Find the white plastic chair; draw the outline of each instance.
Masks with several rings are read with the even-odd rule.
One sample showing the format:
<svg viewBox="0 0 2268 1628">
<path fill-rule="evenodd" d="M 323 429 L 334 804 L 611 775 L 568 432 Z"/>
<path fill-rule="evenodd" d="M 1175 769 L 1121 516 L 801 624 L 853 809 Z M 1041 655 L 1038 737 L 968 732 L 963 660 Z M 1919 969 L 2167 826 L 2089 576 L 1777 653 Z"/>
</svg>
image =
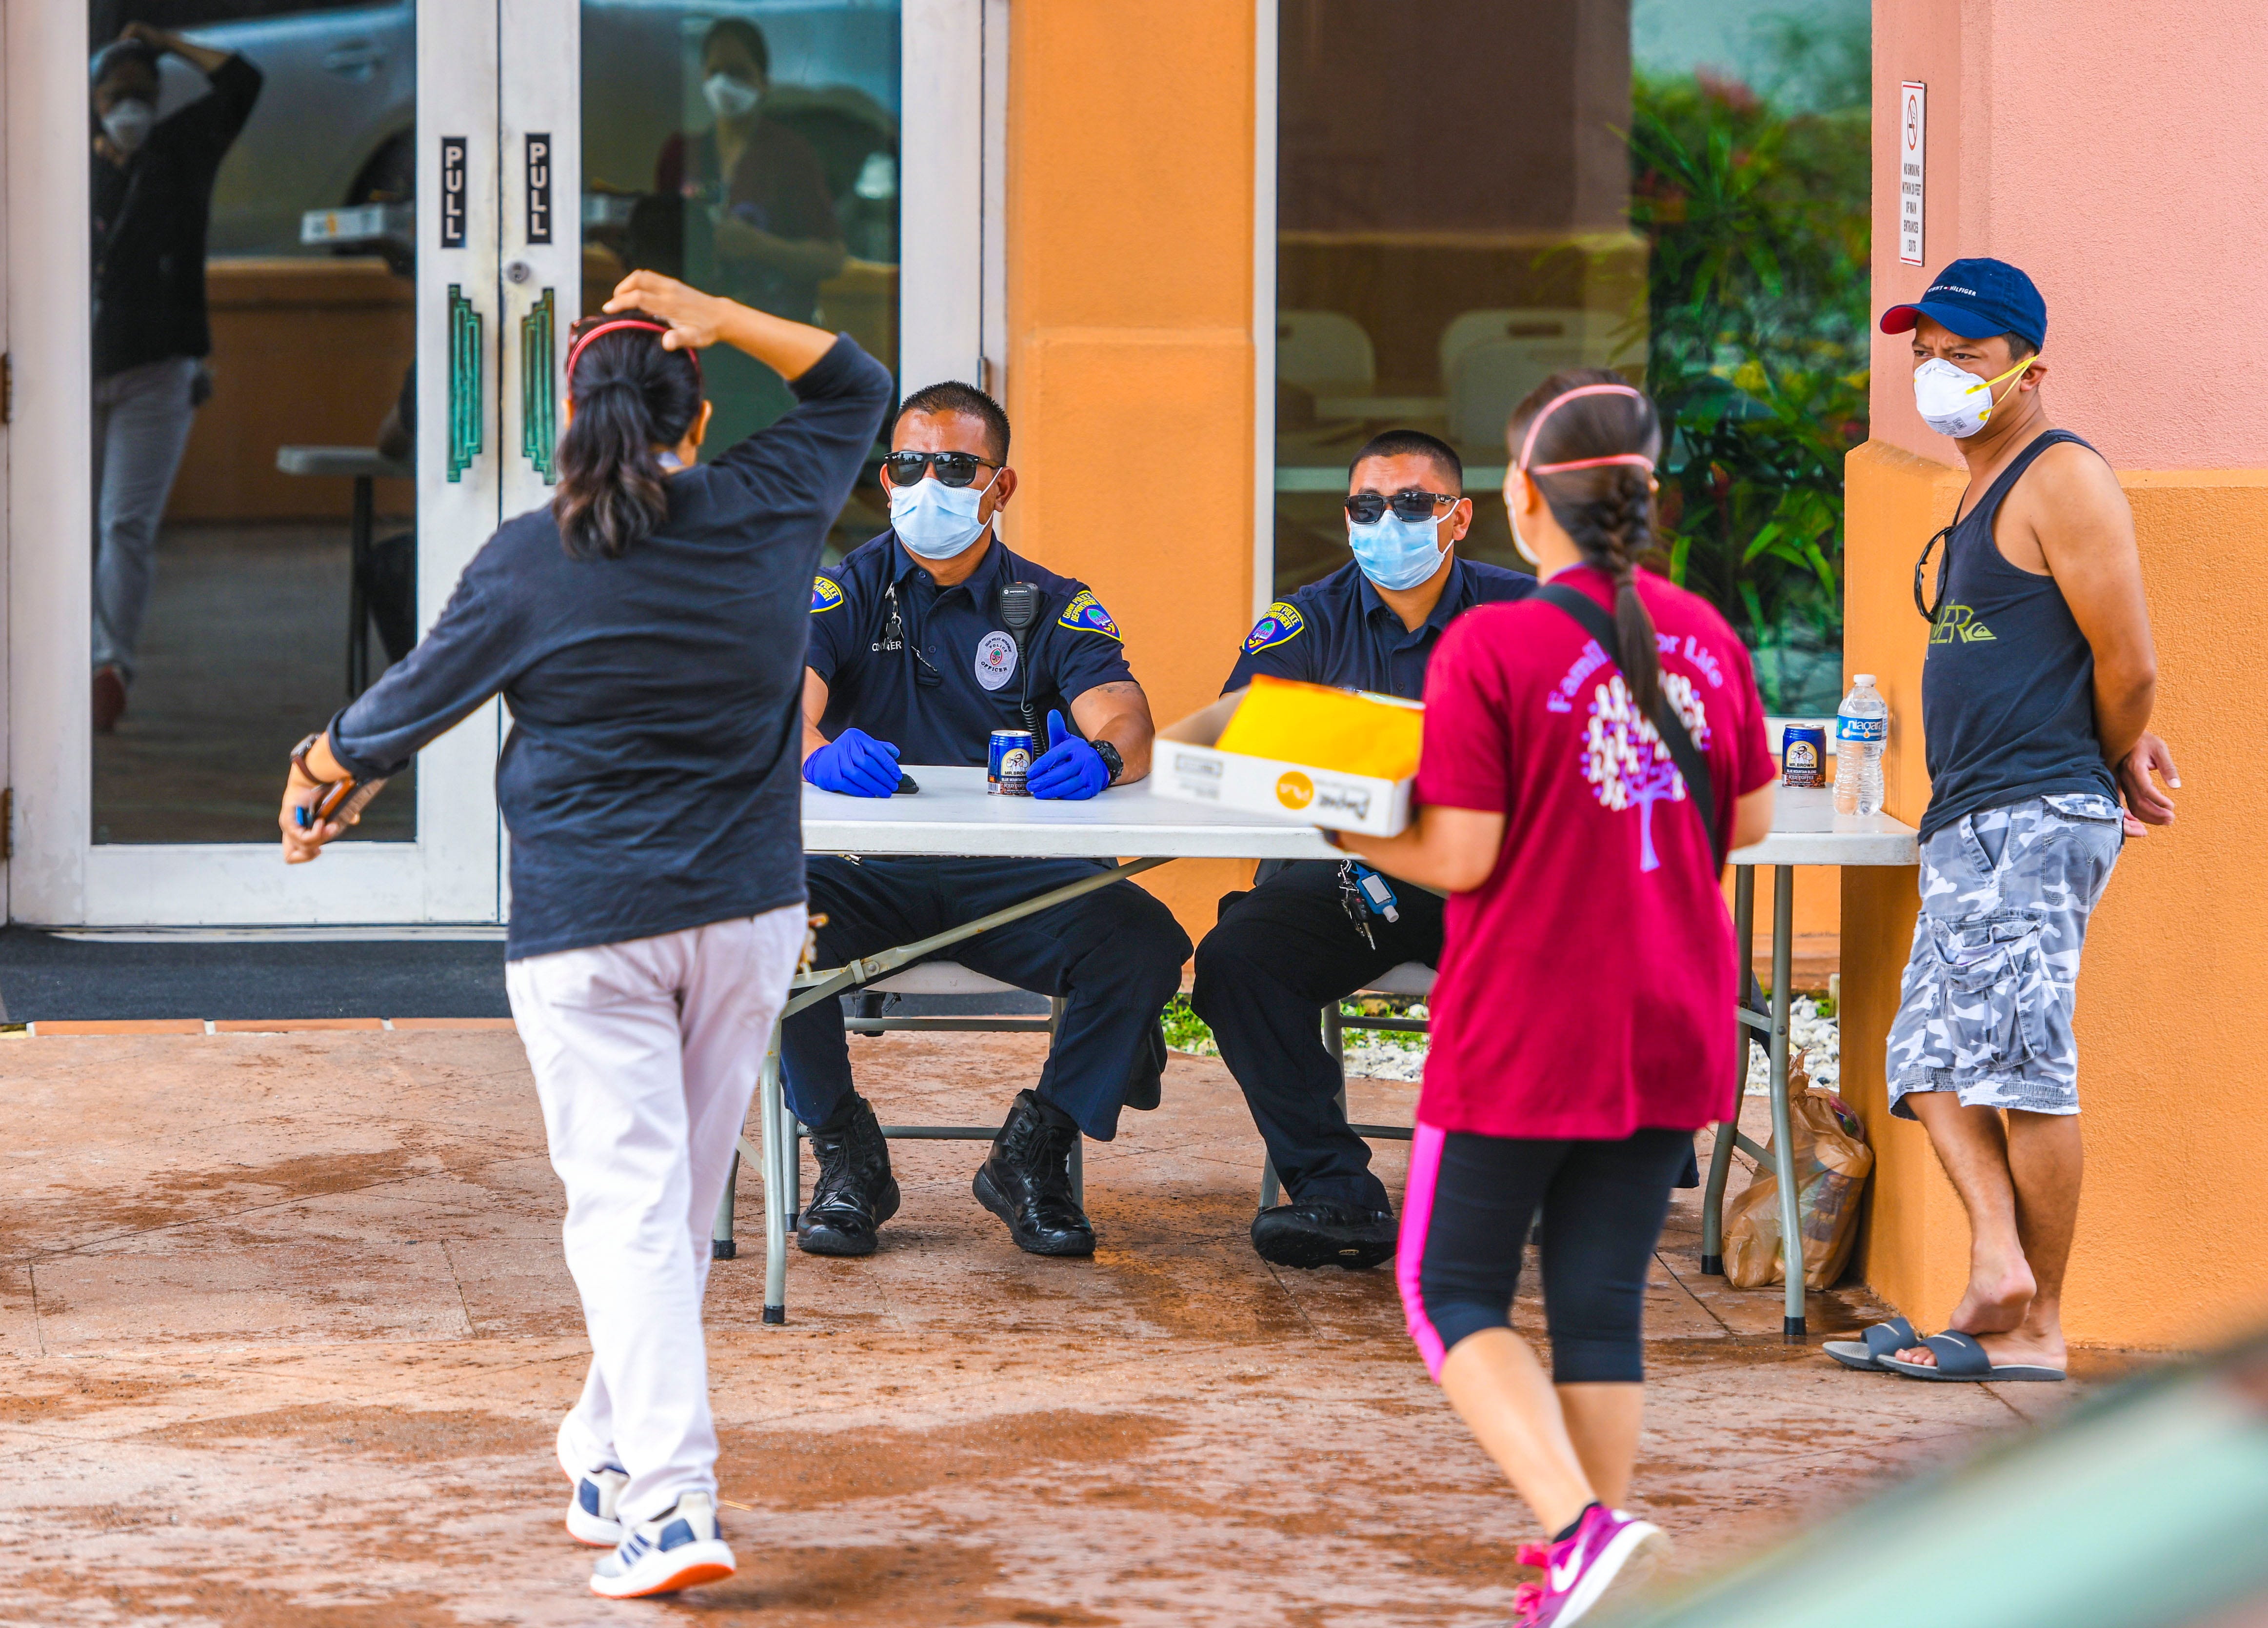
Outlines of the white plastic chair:
<svg viewBox="0 0 2268 1628">
<path fill-rule="evenodd" d="M 1430 1033 L 1430 1020 L 1397 1016 L 1346 1016 L 1336 1001 L 1322 1009 L 1322 1020 L 1326 1048 L 1341 1070 L 1342 1079 L 1336 1100 L 1343 1113 L 1346 1107 L 1343 1031 L 1346 1028 Z M 1413 961 L 1395 966 L 1355 995 L 1371 994 L 1428 998 L 1436 976 L 1435 969 Z M 1352 1123 L 1349 1127 L 1359 1136 L 1373 1140 L 1412 1140 L 1415 1132 L 1410 1128 Z M 1263 1161 L 1260 1207 L 1264 1210 L 1277 1206 L 1281 1187 L 1270 1158 Z"/>
<path fill-rule="evenodd" d="M 1277 313 L 1277 377 L 1311 391 L 1329 386 L 1344 394 L 1367 394 L 1375 387 L 1376 366 L 1373 345 L 1366 329 L 1354 319 L 1338 312 L 1285 310 Z"/>
<path fill-rule="evenodd" d="M 1593 313 L 1580 308 L 1544 307 L 1468 310 L 1453 318 L 1443 330 L 1438 346 L 1440 377 L 1446 382 L 1454 375 L 1457 364 L 1466 353 L 1483 343 L 1507 342 L 1549 344 L 1580 343 L 1589 337 Z"/>
<path fill-rule="evenodd" d="M 1452 441 L 1474 446 L 1500 446 L 1512 411 L 1529 393 L 1557 372 L 1586 365 L 1580 340 L 1535 341 L 1507 339 L 1486 341 L 1469 348 L 1459 359 L 1449 382 L 1449 424 Z"/>
</svg>

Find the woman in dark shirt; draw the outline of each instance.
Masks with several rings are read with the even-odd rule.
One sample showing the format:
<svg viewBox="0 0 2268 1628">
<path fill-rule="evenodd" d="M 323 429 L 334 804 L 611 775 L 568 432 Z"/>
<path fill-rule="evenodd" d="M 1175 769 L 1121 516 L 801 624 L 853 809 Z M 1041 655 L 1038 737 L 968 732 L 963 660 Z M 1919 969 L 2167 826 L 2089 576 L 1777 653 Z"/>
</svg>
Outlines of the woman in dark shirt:
<svg viewBox="0 0 2268 1628">
<path fill-rule="evenodd" d="M 661 1593 L 730 1575 L 734 1559 L 719 1536 L 700 1303 L 710 1258 L 709 1226 L 806 931 L 799 818 L 799 698 L 812 582 L 826 528 L 845 498 L 891 397 L 888 372 L 851 343 L 641 271 L 622 281 L 602 316 L 578 324 L 568 360 L 569 411 L 553 505 L 508 521 L 470 563 L 431 633 L 298 752 L 279 818 L 287 863 L 310 861 L 346 824 L 312 813 L 325 787 L 351 780 L 365 792 L 494 695 L 506 697 L 514 720 L 497 769 L 498 799 L 512 839 L 507 985 L 569 1203 L 563 1241 L 594 1351 L 585 1393 L 559 1431 L 559 1462 L 575 1487 L 565 1524 L 580 1541 L 617 1546 L 593 1571 L 593 1589 L 616 1597 Z M 704 467 L 694 465 L 709 416 L 696 349 L 719 340 L 777 370 L 799 401 L 795 411 Z"/>
</svg>

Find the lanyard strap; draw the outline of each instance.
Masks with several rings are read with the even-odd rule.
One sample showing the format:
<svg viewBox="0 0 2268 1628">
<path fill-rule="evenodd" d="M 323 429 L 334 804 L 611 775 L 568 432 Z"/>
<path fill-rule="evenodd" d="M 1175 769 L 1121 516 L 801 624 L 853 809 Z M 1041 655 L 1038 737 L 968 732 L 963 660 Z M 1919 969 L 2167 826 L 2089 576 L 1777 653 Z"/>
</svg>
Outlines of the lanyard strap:
<svg viewBox="0 0 2268 1628">
<path fill-rule="evenodd" d="M 1705 829 L 1716 866 L 1721 871 L 1727 855 L 1718 826 L 1712 777 L 1706 759 L 1663 691 L 1658 691 L 1651 719 L 1686 783 Z M 1616 626 L 1610 616 L 1588 596 L 1556 582 L 1541 586 L 1533 597 L 1551 603 L 1570 615 L 1596 643 L 1617 668 L 1624 668 Z"/>
</svg>

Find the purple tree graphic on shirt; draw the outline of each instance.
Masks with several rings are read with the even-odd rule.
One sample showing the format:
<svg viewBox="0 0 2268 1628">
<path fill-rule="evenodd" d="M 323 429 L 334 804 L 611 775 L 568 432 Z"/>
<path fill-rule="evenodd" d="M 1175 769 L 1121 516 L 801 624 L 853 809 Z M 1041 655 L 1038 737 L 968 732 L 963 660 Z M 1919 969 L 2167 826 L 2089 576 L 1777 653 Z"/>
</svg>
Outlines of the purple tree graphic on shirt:
<svg viewBox="0 0 2268 1628">
<path fill-rule="evenodd" d="M 1594 688 L 1582 748 L 1585 777 L 1602 805 L 1616 812 L 1635 805 L 1640 812 L 1640 871 L 1659 869 L 1660 861 L 1652 841 L 1651 817 L 1655 802 L 1685 800 L 1686 792 L 1682 775 L 1650 719 L 1638 714 L 1622 674 L 1614 672 Z M 1687 677 L 1664 671 L 1660 680 L 1666 696 L 1704 752 L 1710 743 L 1705 711 Z"/>
</svg>

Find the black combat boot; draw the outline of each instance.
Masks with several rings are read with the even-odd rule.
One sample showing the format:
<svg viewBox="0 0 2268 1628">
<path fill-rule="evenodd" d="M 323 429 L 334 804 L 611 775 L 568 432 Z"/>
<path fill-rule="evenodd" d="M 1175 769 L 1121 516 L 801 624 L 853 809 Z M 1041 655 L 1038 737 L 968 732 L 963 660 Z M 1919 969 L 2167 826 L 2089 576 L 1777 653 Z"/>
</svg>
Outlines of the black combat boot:
<svg viewBox="0 0 2268 1628">
<path fill-rule="evenodd" d="M 1352 1270 L 1373 1267 L 1395 1256 L 1398 1233 L 1392 1212 L 1318 1203 L 1289 1204 L 1260 1211 L 1249 1231 L 1253 1246 L 1264 1261 L 1303 1270 L 1334 1264 Z"/>
<path fill-rule="evenodd" d="M 853 1094 L 825 1127 L 812 1130 L 808 1136 L 820 1168 L 812 1199 L 801 1213 L 797 1240 L 803 1251 L 824 1256 L 864 1256 L 877 1249 L 877 1227 L 897 1212 L 901 1201 L 900 1189 L 892 1175 L 887 1148 L 870 1103 Z"/>
<path fill-rule="evenodd" d="M 1020 1092 L 988 1158 L 973 1180 L 973 1193 L 986 1208 L 1006 1223 L 1015 1243 L 1027 1252 L 1050 1256 L 1091 1256 L 1096 1246 L 1093 1229 L 1073 1197 L 1068 1160 L 1081 1131 L 1057 1110 L 1044 1109 L 1033 1091 Z"/>
</svg>

